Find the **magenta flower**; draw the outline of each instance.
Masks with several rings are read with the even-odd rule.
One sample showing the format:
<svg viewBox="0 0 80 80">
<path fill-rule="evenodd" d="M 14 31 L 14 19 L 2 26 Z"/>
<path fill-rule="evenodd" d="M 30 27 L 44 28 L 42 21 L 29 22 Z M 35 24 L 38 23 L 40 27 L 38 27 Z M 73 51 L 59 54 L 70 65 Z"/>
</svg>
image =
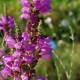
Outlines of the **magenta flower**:
<svg viewBox="0 0 80 80">
<path fill-rule="evenodd" d="M 34 5 L 34 9 L 39 10 L 40 15 L 41 14 L 44 14 L 50 12 L 51 10 L 51 5 L 50 7 L 51 1 L 52 0 L 41 0 L 43 1 L 37 0 L 33 0 L 35 7 Z"/>
<path fill-rule="evenodd" d="M 15 75 L 14 80 L 22 80 L 17 76 L 16 77 Z"/>
<path fill-rule="evenodd" d="M 51 9 L 51 5 L 50 7 L 51 1 L 52 0 L 31 0 L 33 1 L 29 0 L 19 0 L 19 1 L 21 4 L 23 8 L 21 10 L 22 13 L 20 17 L 22 19 L 27 19 L 27 21 L 25 29 L 23 32 L 19 32 L 19 30 L 17 26 L 16 27 L 15 36 L 13 32 L 13 27 L 15 26 L 14 23 L 14 19 L 10 16 L 2 16 L 0 20 L 0 30 L 3 30 L 4 34 L 4 50 L 2 49 L 0 49 L 0 55 L 1 61 L 0 65 L 4 66 L 3 67 L 1 71 L 0 70 L 0 75 L 3 80 L 7 78 L 7 76 L 9 76 L 13 78 L 15 80 L 30 80 L 34 78 L 34 79 L 39 80 L 46 80 L 46 78 L 44 76 L 40 77 L 37 78 L 36 71 L 35 72 L 35 67 L 40 58 L 49 59 L 52 57 L 52 48 L 50 42 L 51 41 L 50 37 L 42 37 L 42 36 L 38 28 L 40 20 L 39 14 L 43 14 L 48 13 Z"/>
<path fill-rule="evenodd" d="M 29 42 L 30 38 L 26 32 L 23 32 L 22 35 L 23 40 L 27 42 Z"/>
<path fill-rule="evenodd" d="M 22 45 L 22 43 L 20 42 L 18 42 L 14 44 L 14 47 L 17 49 L 21 49 Z"/>
<path fill-rule="evenodd" d="M 8 23 L 8 20 L 6 16 L 2 16 L 1 19 L 2 19 L 3 25 Z"/>
<path fill-rule="evenodd" d="M 35 44 L 30 44 L 26 46 L 24 50 L 27 52 L 32 52 L 35 48 Z"/>
<path fill-rule="evenodd" d="M 33 24 L 39 25 L 37 24 L 39 21 L 39 19 L 34 15 L 36 14 L 31 14 L 30 19 L 31 19 L 30 23 Z"/>
<path fill-rule="evenodd" d="M 7 16 L 2 16 L 0 20 L 0 30 L 4 30 L 6 28 L 6 24 L 9 28 L 13 28 L 15 25 L 14 24 L 14 20 L 11 16 L 5 17 Z"/>
<path fill-rule="evenodd" d="M 7 76 L 11 76 L 11 71 L 8 67 L 4 67 L 3 70 L 0 71 L 1 74 L 4 79 L 6 79 Z"/>
<path fill-rule="evenodd" d="M 7 45 L 12 48 L 15 46 L 13 45 L 17 42 L 13 39 L 14 38 L 8 35 L 5 35 L 5 37 L 6 45 Z"/>
<path fill-rule="evenodd" d="M 44 55 L 43 53 L 41 57 L 45 59 L 49 59 L 53 56 L 51 54 L 45 53 Z"/>
<path fill-rule="evenodd" d="M 31 56 L 24 56 L 23 59 L 25 61 L 28 63 L 31 63 L 33 61 L 33 57 Z"/>
<path fill-rule="evenodd" d="M 48 37 L 46 38 L 39 38 L 38 43 L 38 48 L 41 49 L 41 53 L 40 53 L 42 58 L 47 59 L 51 58 L 52 54 L 52 49 L 50 44 L 48 43 L 52 40 Z"/>
<path fill-rule="evenodd" d="M 16 52 L 15 50 L 12 56 L 16 58 L 19 58 L 20 57 L 22 52 L 20 50 L 16 50 Z"/>
<path fill-rule="evenodd" d="M 19 17 L 22 19 L 27 19 L 31 16 L 28 14 L 24 13 Z"/>
<path fill-rule="evenodd" d="M 30 13 L 31 11 L 32 10 L 28 7 L 23 7 L 21 10 L 22 13 Z"/>
<path fill-rule="evenodd" d="M 4 55 L 4 51 L 1 47 L 0 50 L 0 58 Z"/>
<path fill-rule="evenodd" d="M 39 10 L 40 10 L 41 6 L 41 1 L 39 0 L 33 0 L 35 7 L 34 5 L 34 9 Z"/>
<path fill-rule="evenodd" d="M 13 56 L 9 55 L 7 56 L 3 56 L 3 60 L 5 65 L 10 68 L 11 68 L 13 63 L 12 62 L 14 58 Z"/>
<path fill-rule="evenodd" d="M 11 68 L 13 71 L 20 71 L 20 69 L 21 61 L 19 59 L 15 59 L 14 62 L 14 63 Z"/>
<path fill-rule="evenodd" d="M 19 0 L 22 5 L 22 6 L 26 6 L 29 7 L 30 5 L 30 4 L 29 0 Z"/>
<path fill-rule="evenodd" d="M 10 16 L 8 16 L 8 24 L 10 28 L 13 28 L 15 26 L 14 23 L 14 19 Z"/>
<path fill-rule="evenodd" d="M 31 16 L 30 15 L 29 13 L 31 12 L 30 6 L 30 2 L 27 0 L 20 0 L 21 5 L 22 3 L 23 8 L 21 9 L 22 15 L 19 17 L 22 19 L 27 19 Z"/>
<path fill-rule="evenodd" d="M 51 11 L 51 7 L 50 3 L 51 5 L 51 0 L 42 0 L 41 4 L 42 6 L 40 9 L 40 13 L 42 14 L 47 13 Z M 44 7 L 44 8 L 43 9 L 43 7 Z"/>
<path fill-rule="evenodd" d="M 26 74 L 22 74 L 21 76 L 22 80 L 28 80 L 28 78 Z"/>
</svg>

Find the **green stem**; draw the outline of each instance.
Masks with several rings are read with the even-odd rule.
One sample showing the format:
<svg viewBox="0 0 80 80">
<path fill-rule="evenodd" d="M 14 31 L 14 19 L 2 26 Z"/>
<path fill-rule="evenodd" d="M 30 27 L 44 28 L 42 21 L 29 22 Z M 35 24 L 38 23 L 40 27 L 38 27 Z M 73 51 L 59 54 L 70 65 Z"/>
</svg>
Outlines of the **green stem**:
<svg viewBox="0 0 80 80">
<path fill-rule="evenodd" d="M 60 76 L 58 67 L 57 66 L 56 62 L 54 63 L 56 68 L 58 79 L 59 80 L 60 80 Z"/>
<path fill-rule="evenodd" d="M 73 31 L 70 25 L 69 27 L 71 35 L 70 37 L 72 41 L 72 51 L 70 55 L 71 59 L 70 69 L 69 76 L 69 80 L 71 79 L 72 72 L 73 60 L 72 62 L 74 51 L 74 44 L 75 46 L 74 41 L 74 36 Z"/>
<path fill-rule="evenodd" d="M 3 37 L 1 46 L 3 47 L 4 45 L 4 37 L 1 31 L 0 32 L 1 36 Z"/>
<path fill-rule="evenodd" d="M 65 73 L 68 80 L 69 80 L 69 76 L 67 71 L 65 70 L 65 66 L 64 66 L 62 61 L 61 60 L 58 56 L 58 55 L 54 53 L 54 55 L 61 65 Z M 55 61 L 55 63 L 56 63 L 56 62 Z"/>
</svg>

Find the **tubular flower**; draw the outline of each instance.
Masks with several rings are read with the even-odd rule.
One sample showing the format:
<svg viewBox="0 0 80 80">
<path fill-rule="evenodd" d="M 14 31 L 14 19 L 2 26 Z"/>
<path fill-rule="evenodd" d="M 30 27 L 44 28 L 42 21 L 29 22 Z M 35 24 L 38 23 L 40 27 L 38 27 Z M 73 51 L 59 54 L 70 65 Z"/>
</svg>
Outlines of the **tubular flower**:
<svg viewBox="0 0 80 80">
<path fill-rule="evenodd" d="M 50 10 L 51 12 L 51 5 L 50 7 L 51 1 L 52 0 L 33 0 L 34 4 L 34 9 L 39 11 L 40 14 L 44 14 L 49 12 Z"/>
<path fill-rule="evenodd" d="M 35 67 L 40 58 L 49 59 L 52 57 L 52 48 L 50 42 L 51 42 L 51 38 L 49 37 L 42 37 L 42 36 L 38 28 L 40 21 L 40 16 L 39 18 L 38 14 L 43 14 L 47 13 L 51 10 L 50 3 L 51 5 L 51 1 L 49 0 L 19 0 L 19 1 L 21 4 L 23 8 L 21 9 L 22 15 L 19 17 L 22 19 L 27 19 L 27 22 L 25 27 L 25 31 L 22 32 L 22 33 L 17 30 L 19 29 L 16 29 L 15 36 L 12 32 L 13 29 L 11 28 L 14 28 L 14 19 L 10 16 L 6 17 L 6 16 L 1 17 L 0 22 L 0 30 L 3 30 L 4 34 L 4 48 L 6 49 L 2 50 L 0 48 L 0 58 L 2 57 L 3 66 L 1 71 L 0 72 L 0 77 L 1 75 L 4 80 L 8 77 L 7 76 L 13 77 L 12 78 L 15 80 L 30 80 L 34 78 L 36 80 L 46 80 L 46 77 L 45 76 L 39 77 L 37 78 L 36 74 Z"/>
<path fill-rule="evenodd" d="M 0 30 L 4 30 L 6 28 L 12 28 L 16 25 L 14 25 L 14 20 L 11 16 L 5 17 L 7 16 L 2 16 L 0 20 Z"/>
</svg>

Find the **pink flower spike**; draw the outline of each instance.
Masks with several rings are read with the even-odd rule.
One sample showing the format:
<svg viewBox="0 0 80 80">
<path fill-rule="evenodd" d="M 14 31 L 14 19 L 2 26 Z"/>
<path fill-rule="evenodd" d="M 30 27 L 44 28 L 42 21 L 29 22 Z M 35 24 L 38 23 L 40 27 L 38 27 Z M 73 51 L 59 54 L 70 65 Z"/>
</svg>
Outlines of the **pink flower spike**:
<svg viewBox="0 0 80 80">
<path fill-rule="evenodd" d="M 22 19 L 27 19 L 31 16 L 28 14 L 24 13 L 19 17 Z"/>
</svg>

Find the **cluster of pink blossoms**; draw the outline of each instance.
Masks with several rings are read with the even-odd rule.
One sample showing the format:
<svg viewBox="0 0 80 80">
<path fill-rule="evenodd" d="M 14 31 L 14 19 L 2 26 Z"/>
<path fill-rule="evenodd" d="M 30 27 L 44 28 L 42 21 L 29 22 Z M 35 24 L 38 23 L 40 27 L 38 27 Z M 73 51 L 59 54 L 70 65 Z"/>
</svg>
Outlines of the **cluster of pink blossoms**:
<svg viewBox="0 0 80 80">
<path fill-rule="evenodd" d="M 3 65 L 2 70 L 0 72 L 0 80 L 5 80 L 7 77 L 8 76 L 12 77 L 14 80 L 29 80 L 33 79 L 38 80 L 46 80 L 46 77 L 45 76 L 37 77 L 35 69 L 34 69 L 37 64 L 37 62 L 38 62 L 40 58 L 48 59 L 51 58 L 52 54 L 52 49 L 50 44 L 49 44 L 51 40 L 50 37 L 46 37 L 46 38 L 41 36 L 41 34 L 38 29 L 39 21 L 40 23 L 40 17 L 39 19 L 38 14 L 43 14 L 48 13 L 51 9 L 51 5 L 50 7 L 51 1 L 49 0 L 20 0 L 21 5 L 22 3 L 23 8 L 21 9 L 22 15 L 19 17 L 22 19 L 26 19 L 28 20 L 24 31 L 25 32 L 19 33 L 19 31 L 16 31 L 15 35 L 14 36 L 13 29 L 14 27 L 15 29 L 15 24 L 14 19 L 10 16 L 5 16 L 1 17 L 0 22 L 0 30 L 2 30 L 4 34 L 4 49 L 0 49 L 0 57 L 2 62 L 0 62 L 0 65 Z"/>
</svg>

